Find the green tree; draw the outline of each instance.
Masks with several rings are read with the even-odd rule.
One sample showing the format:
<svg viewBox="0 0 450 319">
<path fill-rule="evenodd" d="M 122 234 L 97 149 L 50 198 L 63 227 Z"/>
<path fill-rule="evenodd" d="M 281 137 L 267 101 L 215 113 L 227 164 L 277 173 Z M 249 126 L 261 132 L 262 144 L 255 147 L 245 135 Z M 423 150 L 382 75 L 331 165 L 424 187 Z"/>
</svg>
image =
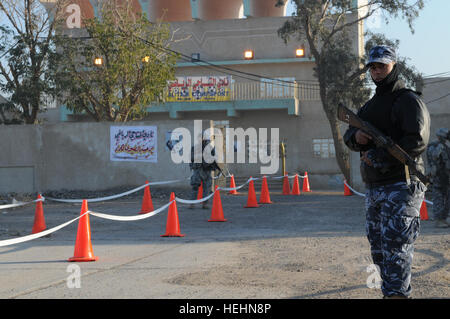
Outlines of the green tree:
<svg viewBox="0 0 450 319">
<path fill-rule="evenodd" d="M 369 96 L 371 91 L 365 65 L 366 56 L 357 54 L 355 47 L 355 29 L 378 10 L 386 13 L 386 17 L 395 17 L 400 16 L 405 19 L 409 25 L 411 32 L 413 32 L 413 22 L 423 7 L 423 0 L 418 0 L 411 4 L 409 0 L 367 0 L 365 5 L 355 7 L 356 0 L 293 0 L 296 10 L 292 17 L 277 31 L 279 35 L 286 43 L 293 37 L 300 42 L 307 43 L 310 53 L 316 64 L 314 70 L 319 84 L 320 96 L 324 111 L 329 122 L 335 145 L 337 164 L 347 180 L 350 180 L 350 172 L 349 153 L 343 141 L 342 130 L 342 125 L 337 118 L 337 108 L 338 102 L 342 102 L 352 107 L 360 107 Z M 420 74 L 416 74 L 414 69 L 407 66 L 405 59 L 400 59 L 399 65 L 406 74 L 407 84 L 418 84 L 421 80 Z M 396 47 L 399 41 L 390 41 L 382 35 L 367 34 L 369 38 L 365 46 L 365 55 L 373 44 L 390 44 Z M 277 5 L 284 2 L 284 0 L 278 0 Z"/>
<path fill-rule="evenodd" d="M 6 23 L 0 27 L 0 91 L 8 96 L 9 102 L 0 104 L 1 121 L 5 123 L 24 123 L 31 124 L 36 122 L 38 112 L 42 111 L 45 100 L 56 95 L 54 78 L 53 60 L 56 56 L 54 44 L 55 31 L 63 14 L 64 1 L 55 1 L 52 6 L 47 9 L 37 0 L 0 0 L 0 16 Z"/>
<path fill-rule="evenodd" d="M 99 9 L 101 19 L 97 18 L 82 21 L 85 25 L 85 37 L 68 37 L 67 34 L 61 37 L 58 46 L 62 57 L 59 63 L 60 70 L 58 83 L 64 93 L 61 99 L 62 103 L 76 114 L 84 113 L 89 115 L 96 121 L 106 121 L 123 122 L 139 119 L 146 115 L 146 109 L 150 103 L 163 99 L 163 93 L 168 81 L 174 78 L 175 67 L 177 56 L 167 53 L 167 49 L 172 42 L 169 24 L 152 23 L 143 15 L 138 14 L 131 10 L 130 4 L 121 5 L 116 1 L 107 1 Z"/>
</svg>

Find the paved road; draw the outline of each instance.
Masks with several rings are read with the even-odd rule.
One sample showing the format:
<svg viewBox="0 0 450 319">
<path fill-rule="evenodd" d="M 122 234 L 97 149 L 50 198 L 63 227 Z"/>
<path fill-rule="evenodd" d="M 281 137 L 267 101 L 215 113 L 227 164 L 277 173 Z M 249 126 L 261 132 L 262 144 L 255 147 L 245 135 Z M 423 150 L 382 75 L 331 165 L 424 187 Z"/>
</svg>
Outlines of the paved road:
<svg viewBox="0 0 450 319">
<path fill-rule="evenodd" d="M 217 223 L 208 222 L 212 210 L 190 209 L 184 204 L 177 203 L 181 231 L 186 237 L 163 238 L 167 219 L 167 210 L 147 219 L 127 222 L 112 221 L 91 216 L 90 221 L 93 250 L 99 261 L 86 263 L 70 263 L 66 260 L 73 256 L 78 223 L 74 223 L 46 237 L 15 245 L 0 248 L 0 298 L 156 298 L 160 299 L 219 298 L 381 298 L 380 289 L 368 288 L 367 282 L 372 273 L 367 271 L 370 265 L 369 248 L 364 232 L 363 198 L 358 196 L 343 196 L 343 192 L 329 191 L 315 191 L 297 196 L 286 196 L 277 191 L 270 192 L 273 203 L 256 208 L 243 208 L 247 200 L 246 187 L 239 195 L 234 196 L 221 193 L 222 205 L 227 222 Z M 415 298 L 450 298 L 449 260 L 450 256 L 450 231 L 433 229 L 431 221 L 422 221 L 422 235 L 417 241 L 412 280 Z M 29 235 L 33 225 L 34 209 L 32 205 L 12 210 L 0 211 L 0 240 Z M 47 201 L 43 206 L 47 228 L 52 228 L 78 216 L 82 207 L 78 204 L 62 204 Z M 141 197 L 137 197 L 89 204 L 90 211 L 127 216 L 136 215 L 141 205 Z M 155 209 L 168 202 L 168 194 L 153 199 Z"/>
</svg>

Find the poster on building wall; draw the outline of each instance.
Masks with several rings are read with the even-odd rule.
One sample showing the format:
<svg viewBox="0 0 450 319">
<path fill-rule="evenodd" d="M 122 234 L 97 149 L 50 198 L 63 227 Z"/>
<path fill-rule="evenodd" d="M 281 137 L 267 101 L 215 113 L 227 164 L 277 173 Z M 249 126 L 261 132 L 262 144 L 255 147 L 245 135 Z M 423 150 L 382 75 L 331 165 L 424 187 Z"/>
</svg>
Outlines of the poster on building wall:
<svg viewBox="0 0 450 319">
<path fill-rule="evenodd" d="M 173 81 L 169 81 L 166 99 L 169 102 L 190 102 L 213 101 L 229 101 L 231 98 L 231 76 L 195 76 L 193 77 L 178 77 Z"/>
<path fill-rule="evenodd" d="M 150 162 L 157 163 L 157 126 L 110 126 L 110 161 L 129 161 Z"/>
</svg>

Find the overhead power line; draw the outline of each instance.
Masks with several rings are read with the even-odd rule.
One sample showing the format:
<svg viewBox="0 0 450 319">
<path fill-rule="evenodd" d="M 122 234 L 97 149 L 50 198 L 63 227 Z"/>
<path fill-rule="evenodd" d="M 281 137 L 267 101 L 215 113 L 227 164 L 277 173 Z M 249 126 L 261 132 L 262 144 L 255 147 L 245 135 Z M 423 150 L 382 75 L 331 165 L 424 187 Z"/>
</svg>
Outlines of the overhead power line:
<svg viewBox="0 0 450 319">
<path fill-rule="evenodd" d="M 438 77 L 443 76 L 450 75 L 450 71 L 445 71 L 447 72 L 444 72 L 428 75 L 423 76 L 423 78 L 427 78 Z"/>
<path fill-rule="evenodd" d="M 198 59 L 192 60 L 192 57 L 180 52 L 154 44 L 152 42 L 137 36 L 135 37 L 149 45 L 161 50 L 168 52 L 172 54 L 180 56 L 183 60 L 187 61 L 206 67 L 215 69 L 229 75 L 233 75 L 253 81 L 258 81 L 261 79 L 265 79 L 277 82 L 288 84 L 288 85 L 277 84 L 280 86 L 290 87 L 293 88 L 295 84 L 305 84 L 309 85 L 313 84 L 317 84 L 317 81 L 300 80 L 295 82 L 280 79 L 261 75 L 253 73 L 241 71 L 231 68 L 215 64 L 209 61 Z M 237 74 L 230 74 L 227 72 L 233 72 Z M 250 78 L 248 76 L 258 78 L 256 79 Z M 311 89 L 319 90 L 319 88 L 313 88 Z M 207 65 L 201 65 L 205 63 Z"/>
<path fill-rule="evenodd" d="M 450 80 L 450 76 L 449 78 L 438 80 L 432 82 L 428 82 L 424 84 L 426 85 L 434 84 L 438 83 L 445 82 Z"/>
<path fill-rule="evenodd" d="M 430 101 L 425 102 L 425 103 L 430 104 L 434 102 L 438 101 L 447 97 L 448 96 L 450 96 L 450 93 L 447 93 L 447 94 L 435 99 L 434 99 Z"/>
<path fill-rule="evenodd" d="M 259 81 L 262 79 L 272 80 L 267 84 L 275 84 L 280 87 L 294 88 L 295 86 L 300 84 L 307 85 L 311 85 L 318 84 L 318 81 L 306 80 L 300 80 L 295 82 L 281 79 L 264 76 L 258 74 L 247 72 L 242 71 L 227 67 L 215 64 L 212 62 L 200 59 L 193 60 L 192 57 L 185 54 L 153 43 L 145 39 L 135 35 L 132 35 L 141 41 L 161 51 L 172 54 L 178 56 L 185 61 L 188 62 L 194 63 L 200 66 L 219 71 L 225 74 L 234 76 L 246 79 L 252 81 Z M 319 91 L 321 89 L 314 87 L 310 87 L 310 89 Z M 92 39 L 95 37 L 87 36 L 85 37 L 79 37 L 81 38 Z M 119 28 L 119 29 L 126 37 L 125 32 Z M 279 82 L 281 83 L 274 83 Z"/>
</svg>

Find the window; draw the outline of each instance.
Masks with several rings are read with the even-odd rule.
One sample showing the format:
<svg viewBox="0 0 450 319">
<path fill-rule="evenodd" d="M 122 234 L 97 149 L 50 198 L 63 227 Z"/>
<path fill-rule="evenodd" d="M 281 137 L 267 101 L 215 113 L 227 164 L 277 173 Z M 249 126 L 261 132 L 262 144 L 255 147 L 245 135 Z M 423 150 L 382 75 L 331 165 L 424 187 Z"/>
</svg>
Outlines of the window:
<svg viewBox="0 0 450 319">
<path fill-rule="evenodd" d="M 323 158 L 334 158 L 335 156 L 335 152 L 334 143 L 333 139 L 313 139 L 312 146 L 313 144 L 313 155 L 314 157 Z"/>
</svg>

